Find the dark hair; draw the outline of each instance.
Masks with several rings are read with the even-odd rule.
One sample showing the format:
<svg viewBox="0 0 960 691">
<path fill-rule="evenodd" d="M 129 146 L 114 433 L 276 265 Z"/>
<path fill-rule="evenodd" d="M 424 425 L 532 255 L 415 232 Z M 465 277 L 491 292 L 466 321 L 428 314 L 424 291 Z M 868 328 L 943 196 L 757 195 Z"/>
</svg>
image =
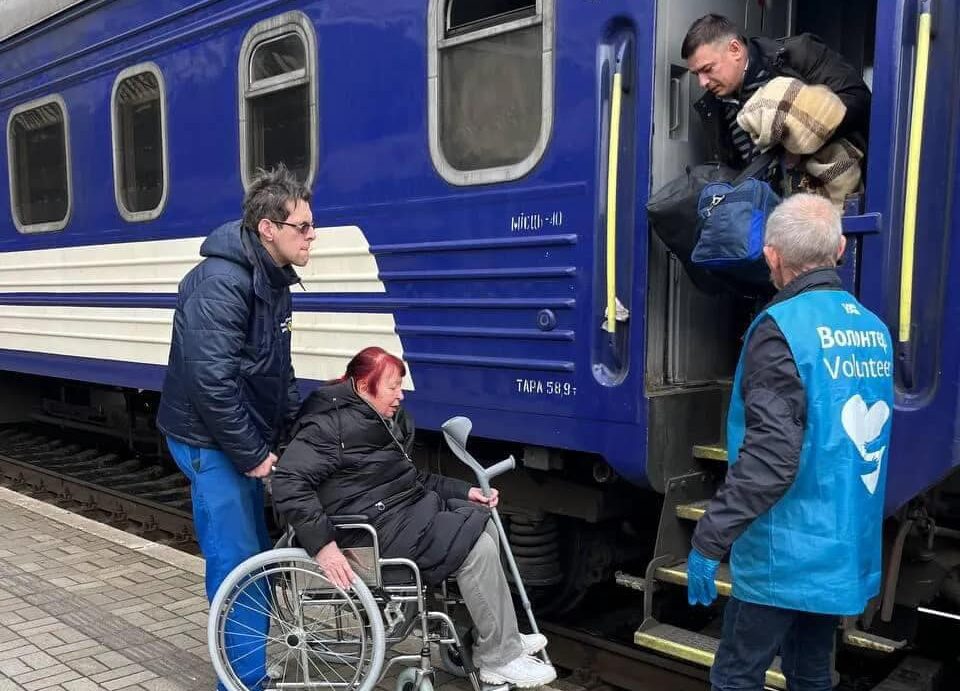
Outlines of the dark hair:
<svg viewBox="0 0 960 691">
<path fill-rule="evenodd" d="M 406 376 L 406 368 L 402 360 L 379 347 L 371 346 L 362 350 L 353 357 L 348 364 L 344 375 L 339 381 L 343 381 L 352 378 L 356 384 L 364 382 L 372 395 L 376 395 L 381 377 L 388 368 L 396 369 L 401 377 Z"/>
<path fill-rule="evenodd" d="M 296 178 L 281 162 L 275 168 L 268 170 L 258 169 L 256 174 L 247 191 L 243 203 L 243 226 L 256 234 L 260 219 L 279 221 L 285 220 L 290 214 L 289 204 L 295 206 L 298 201 L 310 202 L 312 195 L 310 189 Z"/>
<path fill-rule="evenodd" d="M 681 58 L 686 60 L 703 45 L 708 45 L 727 38 L 736 38 L 746 47 L 747 40 L 737 25 L 726 17 L 715 14 L 707 14 L 696 20 L 689 29 L 683 41 L 681 49 Z"/>
</svg>

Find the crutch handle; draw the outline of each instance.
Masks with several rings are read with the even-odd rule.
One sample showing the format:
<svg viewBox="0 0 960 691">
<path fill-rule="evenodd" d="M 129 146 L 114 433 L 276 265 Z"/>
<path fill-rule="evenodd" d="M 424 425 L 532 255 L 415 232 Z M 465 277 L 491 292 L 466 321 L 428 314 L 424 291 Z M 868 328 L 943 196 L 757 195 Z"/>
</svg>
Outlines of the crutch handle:
<svg viewBox="0 0 960 691">
<path fill-rule="evenodd" d="M 442 426 L 443 435 L 453 454 L 473 471 L 485 496 L 490 496 L 490 480 L 497 476 L 515 468 L 516 463 L 512 455 L 488 468 L 481 465 L 466 449 L 467 440 L 473 424 L 468 418 L 460 416 L 446 421 Z"/>
<path fill-rule="evenodd" d="M 499 475 L 514 469 L 516 464 L 513 455 L 485 469 L 481 468 L 481 472 L 477 474 L 479 484 L 485 496 L 490 496 L 490 480 Z"/>
<path fill-rule="evenodd" d="M 499 475 L 514 469 L 516 465 L 514 457 L 512 455 L 507 458 L 485 469 L 485 473 L 488 479 L 492 479 Z"/>
</svg>

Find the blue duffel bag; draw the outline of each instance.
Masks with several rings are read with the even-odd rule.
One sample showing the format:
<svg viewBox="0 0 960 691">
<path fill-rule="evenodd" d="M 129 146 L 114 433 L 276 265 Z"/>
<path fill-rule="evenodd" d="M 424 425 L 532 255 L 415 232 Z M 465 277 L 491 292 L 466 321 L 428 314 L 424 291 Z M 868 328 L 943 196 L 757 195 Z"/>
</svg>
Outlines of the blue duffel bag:
<svg viewBox="0 0 960 691">
<path fill-rule="evenodd" d="M 707 184 L 701 192 L 698 203 L 698 240 L 691 256 L 693 264 L 747 283 L 767 283 L 770 276 L 763 257 L 765 221 L 780 200 L 768 183 L 751 177 L 735 183 L 718 182 Z"/>
</svg>

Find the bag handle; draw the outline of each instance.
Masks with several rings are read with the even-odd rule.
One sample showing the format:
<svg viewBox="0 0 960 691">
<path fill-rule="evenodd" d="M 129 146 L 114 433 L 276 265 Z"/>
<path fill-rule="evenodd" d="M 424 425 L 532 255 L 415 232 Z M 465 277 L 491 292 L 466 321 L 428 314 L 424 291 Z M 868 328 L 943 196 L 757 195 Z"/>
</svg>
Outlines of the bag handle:
<svg viewBox="0 0 960 691">
<path fill-rule="evenodd" d="M 782 151 L 782 146 L 778 145 L 759 155 L 742 171 L 737 176 L 731 183 L 734 187 L 739 185 L 749 178 L 753 177 L 758 173 L 768 167 L 773 160 L 779 157 Z"/>
</svg>

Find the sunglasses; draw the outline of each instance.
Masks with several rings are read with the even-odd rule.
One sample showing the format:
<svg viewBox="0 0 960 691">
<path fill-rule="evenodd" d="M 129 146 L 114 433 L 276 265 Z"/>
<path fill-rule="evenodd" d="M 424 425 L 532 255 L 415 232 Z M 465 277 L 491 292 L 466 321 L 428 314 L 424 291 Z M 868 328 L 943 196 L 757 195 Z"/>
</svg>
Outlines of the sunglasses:
<svg viewBox="0 0 960 691">
<path fill-rule="evenodd" d="M 301 235 L 305 235 L 315 228 L 312 222 L 291 223 L 284 221 L 272 220 L 273 224 L 289 226 L 295 228 Z"/>
</svg>

